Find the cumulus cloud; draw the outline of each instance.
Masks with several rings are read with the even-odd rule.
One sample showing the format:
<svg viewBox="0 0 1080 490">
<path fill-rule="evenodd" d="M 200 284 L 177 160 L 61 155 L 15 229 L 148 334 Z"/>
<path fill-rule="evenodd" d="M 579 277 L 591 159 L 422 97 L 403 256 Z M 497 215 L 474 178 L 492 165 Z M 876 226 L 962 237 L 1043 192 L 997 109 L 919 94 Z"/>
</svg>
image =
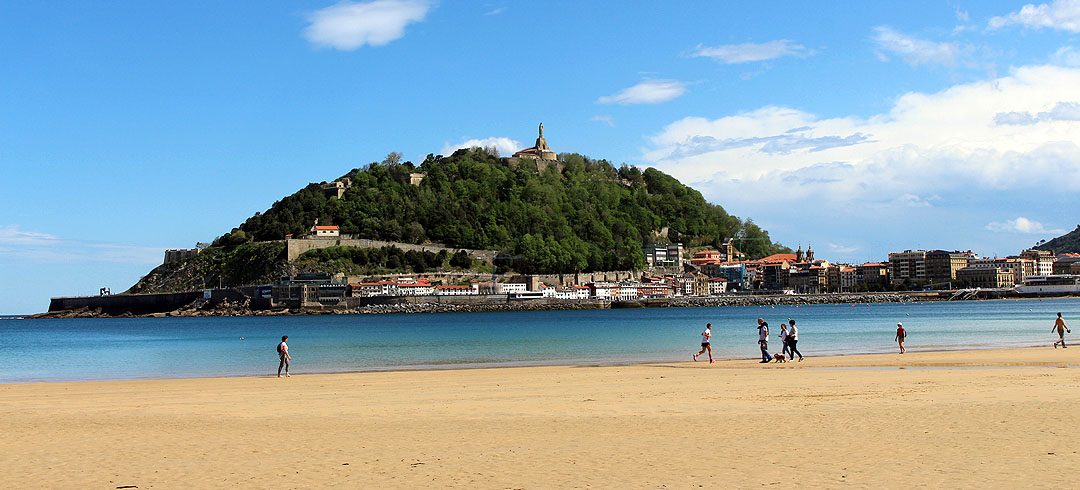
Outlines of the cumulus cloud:
<svg viewBox="0 0 1080 490">
<path fill-rule="evenodd" d="M 497 149 L 500 155 L 505 156 L 509 156 L 525 147 L 519 141 L 504 137 L 489 137 L 482 139 L 469 139 L 457 144 L 447 144 L 440 150 L 440 154 L 445 155 L 451 155 L 454 151 L 464 148 L 486 148 L 493 147 Z"/>
<path fill-rule="evenodd" d="M 1049 182 L 1061 196 L 1074 195 L 1080 188 L 1080 125 L 1071 120 L 1077 108 L 1073 103 L 1062 105 L 1062 98 L 1075 96 L 1075 87 L 1080 86 L 1080 70 L 1054 66 L 1017 67 L 1009 76 L 954 86 L 937 93 L 907 93 L 897 99 L 889 112 L 866 117 L 848 116 L 824 118 L 796 109 L 771 106 L 715 119 L 688 117 L 671 123 L 651 138 L 642 158 L 683 181 L 703 189 L 706 196 L 736 206 L 757 206 L 766 195 L 771 205 L 809 200 L 817 205 L 867 212 L 874 209 L 933 208 L 959 196 L 1022 195 L 1028 191 L 1046 195 Z M 1028 113 L 1041 124 L 1000 124 L 1008 113 Z"/>
<path fill-rule="evenodd" d="M 1072 46 L 1063 46 L 1056 51 L 1051 57 L 1051 61 L 1056 64 L 1065 66 L 1076 67 L 1080 67 L 1080 51 L 1075 50 Z"/>
<path fill-rule="evenodd" d="M 655 79 L 644 81 L 610 96 L 601 96 L 596 103 L 625 105 L 638 104 L 655 104 L 670 101 L 687 93 L 687 83 L 682 81 L 667 79 Z"/>
<path fill-rule="evenodd" d="M 305 39 L 314 44 L 344 50 L 354 50 L 365 45 L 381 46 L 404 36 L 405 28 L 408 24 L 422 21 L 432 5 L 428 0 L 375 0 L 370 2 L 359 3 L 346 1 L 316 11 L 309 16 L 310 25 L 304 31 Z"/>
<path fill-rule="evenodd" d="M 610 115 L 596 115 L 591 118 L 592 121 L 602 122 L 611 127 L 615 127 L 614 118 Z"/>
<path fill-rule="evenodd" d="M 782 39 L 761 43 L 748 43 L 711 46 L 698 45 L 691 56 L 696 57 L 706 57 L 714 59 L 726 64 L 733 64 L 769 60 L 785 56 L 798 55 L 803 56 L 813 54 L 810 50 L 788 39 Z"/>
<path fill-rule="evenodd" d="M 1013 25 L 1035 28 L 1048 28 L 1076 33 L 1080 33 L 1080 0 L 1055 0 L 1050 3 L 1024 5 L 1020 10 L 1003 16 L 992 17 L 989 21 L 989 28 L 997 29 Z"/>
<path fill-rule="evenodd" d="M 1080 103 L 1074 102 L 1058 102 L 1049 110 L 1036 113 L 1025 111 L 1020 112 L 1016 111 L 999 113 L 995 115 L 994 120 L 995 124 L 1002 125 L 1029 125 L 1042 122 L 1061 121 L 1080 121 Z"/>
<path fill-rule="evenodd" d="M 887 26 L 879 26 L 874 29 L 875 34 L 872 39 L 879 49 L 877 56 L 885 62 L 889 59 L 883 52 L 890 53 L 901 57 L 904 61 L 913 66 L 924 65 L 935 65 L 954 66 L 965 57 L 969 56 L 974 53 L 974 48 L 968 44 L 948 42 L 935 42 L 900 33 Z"/>
<path fill-rule="evenodd" d="M 848 246 L 832 243 L 828 244 L 830 250 L 834 253 L 843 254 L 849 254 L 855 252 L 859 250 L 859 248 L 854 246 Z"/>
<path fill-rule="evenodd" d="M 23 230 L 16 226 L 0 225 L 0 259 L 13 260 L 24 262 L 60 264 L 81 263 L 159 264 L 163 257 L 164 248 L 124 244 L 71 240 L 45 233 Z"/>
<path fill-rule="evenodd" d="M 996 232 L 1031 234 L 1060 234 L 1066 231 L 1062 229 L 1047 229 L 1042 223 L 1023 217 L 1017 217 L 1016 219 L 999 222 L 991 222 L 986 225 L 985 229 Z"/>
</svg>

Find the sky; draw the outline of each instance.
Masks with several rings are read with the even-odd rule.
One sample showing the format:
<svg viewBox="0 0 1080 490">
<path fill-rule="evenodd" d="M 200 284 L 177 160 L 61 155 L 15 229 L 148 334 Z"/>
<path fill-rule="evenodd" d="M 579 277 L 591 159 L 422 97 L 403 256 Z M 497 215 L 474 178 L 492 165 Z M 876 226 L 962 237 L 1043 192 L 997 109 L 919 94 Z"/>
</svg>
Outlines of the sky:
<svg viewBox="0 0 1080 490">
<path fill-rule="evenodd" d="M 96 294 L 101 286 L 120 293 L 163 260 L 163 251 L 212 240 L 310 182 L 329 181 L 395 151 L 415 162 L 462 147 L 496 145 L 504 155 L 532 145 L 540 121 L 551 148 L 667 172 L 740 218 L 750 218 L 791 248 L 812 246 L 819 258 L 848 263 L 885 260 L 889 251 L 943 248 L 1006 256 L 1077 227 L 1080 177 L 1080 0 L 1033 3 L 1000 1 L 790 2 L 580 2 L 374 0 L 364 1 L 227 2 L 1 2 L 0 17 L 0 315 L 46 311 L 50 297 Z"/>
</svg>

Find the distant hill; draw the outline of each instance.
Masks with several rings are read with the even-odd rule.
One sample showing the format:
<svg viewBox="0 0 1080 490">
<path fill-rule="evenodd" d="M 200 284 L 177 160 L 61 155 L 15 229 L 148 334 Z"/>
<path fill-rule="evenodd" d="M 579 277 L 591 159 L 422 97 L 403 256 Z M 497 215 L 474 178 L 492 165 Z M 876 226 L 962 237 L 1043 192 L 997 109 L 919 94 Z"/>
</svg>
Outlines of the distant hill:
<svg viewBox="0 0 1080 490">
<path fill-rule="evenodd" d="M 499 157 L 484 149 L 466 149 L 447 157 L 429 155 L 422 164 L 400 163 L 397 153 L 383 161 L 352 170 L 337 181 L 350 182 L 339 198 L 337 188 L 316 182 L 277 202 L 214 241 L 213 245 L 194 257 L 156 267 L 127 292 L 158 292 L 265 283 L 290 272 L 417 273 L 439 269 L 490 271 L 490 265 L 472 264 L 467 255 L 406 252 L 395 249 L 326 249 L 306 252 L 295 263 L 287 263 L 282 238 L 307 234 L 314 223 L 340 226 L 340 233 L 394 242 L 415 243 L 434 242 L 460 248 L 498 250 L 508 259 L 497 262 L 499 272 L 558 273 L 643 269 L 645 264 L 641 249 L 644 244 L 681 242 L 688 248 L 701 247 L 720 248 L 726 237 L 746 236 L 743 252 L 754 258 L 791 250 L 770 241 L 768 233 L 750 221 L 731 216 L 719 205 L 707 203 L 699 192 L 656 169 L 621 166 L 575 154 L 562 154 L 557 162 Z"/>
<path fill-rule="evenodd" d="M 1066 234 L 1048 241 L 1041 242 L 1034 247 L 1035 249 L 1052 251 L 1056 254 L 1069 253 L 1080 253 L 1080 224 L 1076 229 Z"/>
<path fill-rule="evenodd" d="M 429 155 L 418 167 L 409 162 L 398 163 L 394 157 L 345 174 L 352 184 L 341 197 L 324 192 L 320 184 L 312 184 L 272 205 L 265 213 L 257 213 L 238 227 L 239 240 L 280 240 L 287 234 L 304 235 L 316 220 L 322 225 L 339 225 L 341 233 L 376 239 L 414 243 L 432 241 L 463 248 L 500 250 L 517 257 L 512 268 L 524 273 L 565 273 L 585 271 L 643 269 L 642 245 L 656 242 L 682 242 L 687 246 L 720 247 L 724 239 L 738 234 L 761 239 L 744 241 L 748 254 L 759 257 L 787 249 L 771 242 L 767 232 L 748 221 L 729 215 L 721 206 L 707 203 L 699 192 L 656 169 L 641 170 L 632 166 L 615 167 L 605 160 L 595 160 L 576 154 L 563 154 L 558 162 L 500 158 L 485 149 L 462 149 L 447 157 Z M 410 184 L 410 174 L 426 173 L 419 185 Z"/>
</svg>

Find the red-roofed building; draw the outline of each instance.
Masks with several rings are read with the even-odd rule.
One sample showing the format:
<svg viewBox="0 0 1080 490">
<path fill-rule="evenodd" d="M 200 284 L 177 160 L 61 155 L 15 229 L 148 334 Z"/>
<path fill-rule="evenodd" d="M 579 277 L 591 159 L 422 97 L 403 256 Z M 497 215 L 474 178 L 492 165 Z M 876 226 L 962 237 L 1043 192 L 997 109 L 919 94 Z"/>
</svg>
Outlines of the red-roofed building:
<svg viewBox="0 0 1080 490">
<path fill-rule="evenodd" d="M 316 225 L 311 228 L 311 233 L 318 237 L 336 237 L 340 236 L 339 226 L 321 225 Z"/>
</svg>

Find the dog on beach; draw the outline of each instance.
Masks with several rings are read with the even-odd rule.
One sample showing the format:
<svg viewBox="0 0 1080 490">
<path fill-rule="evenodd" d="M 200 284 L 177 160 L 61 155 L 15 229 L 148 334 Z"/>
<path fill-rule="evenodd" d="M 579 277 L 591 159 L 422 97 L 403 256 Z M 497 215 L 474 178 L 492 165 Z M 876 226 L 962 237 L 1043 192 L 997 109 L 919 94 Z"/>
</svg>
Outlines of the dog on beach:
<svg viewBox="0 0 1080 490">
<path fill-rule="evenodd" d="M 780 363 L 786 362 L 786 356 L 783 354 L 777 353 L 773 355 L 774 361 Z"/>
</svg>

